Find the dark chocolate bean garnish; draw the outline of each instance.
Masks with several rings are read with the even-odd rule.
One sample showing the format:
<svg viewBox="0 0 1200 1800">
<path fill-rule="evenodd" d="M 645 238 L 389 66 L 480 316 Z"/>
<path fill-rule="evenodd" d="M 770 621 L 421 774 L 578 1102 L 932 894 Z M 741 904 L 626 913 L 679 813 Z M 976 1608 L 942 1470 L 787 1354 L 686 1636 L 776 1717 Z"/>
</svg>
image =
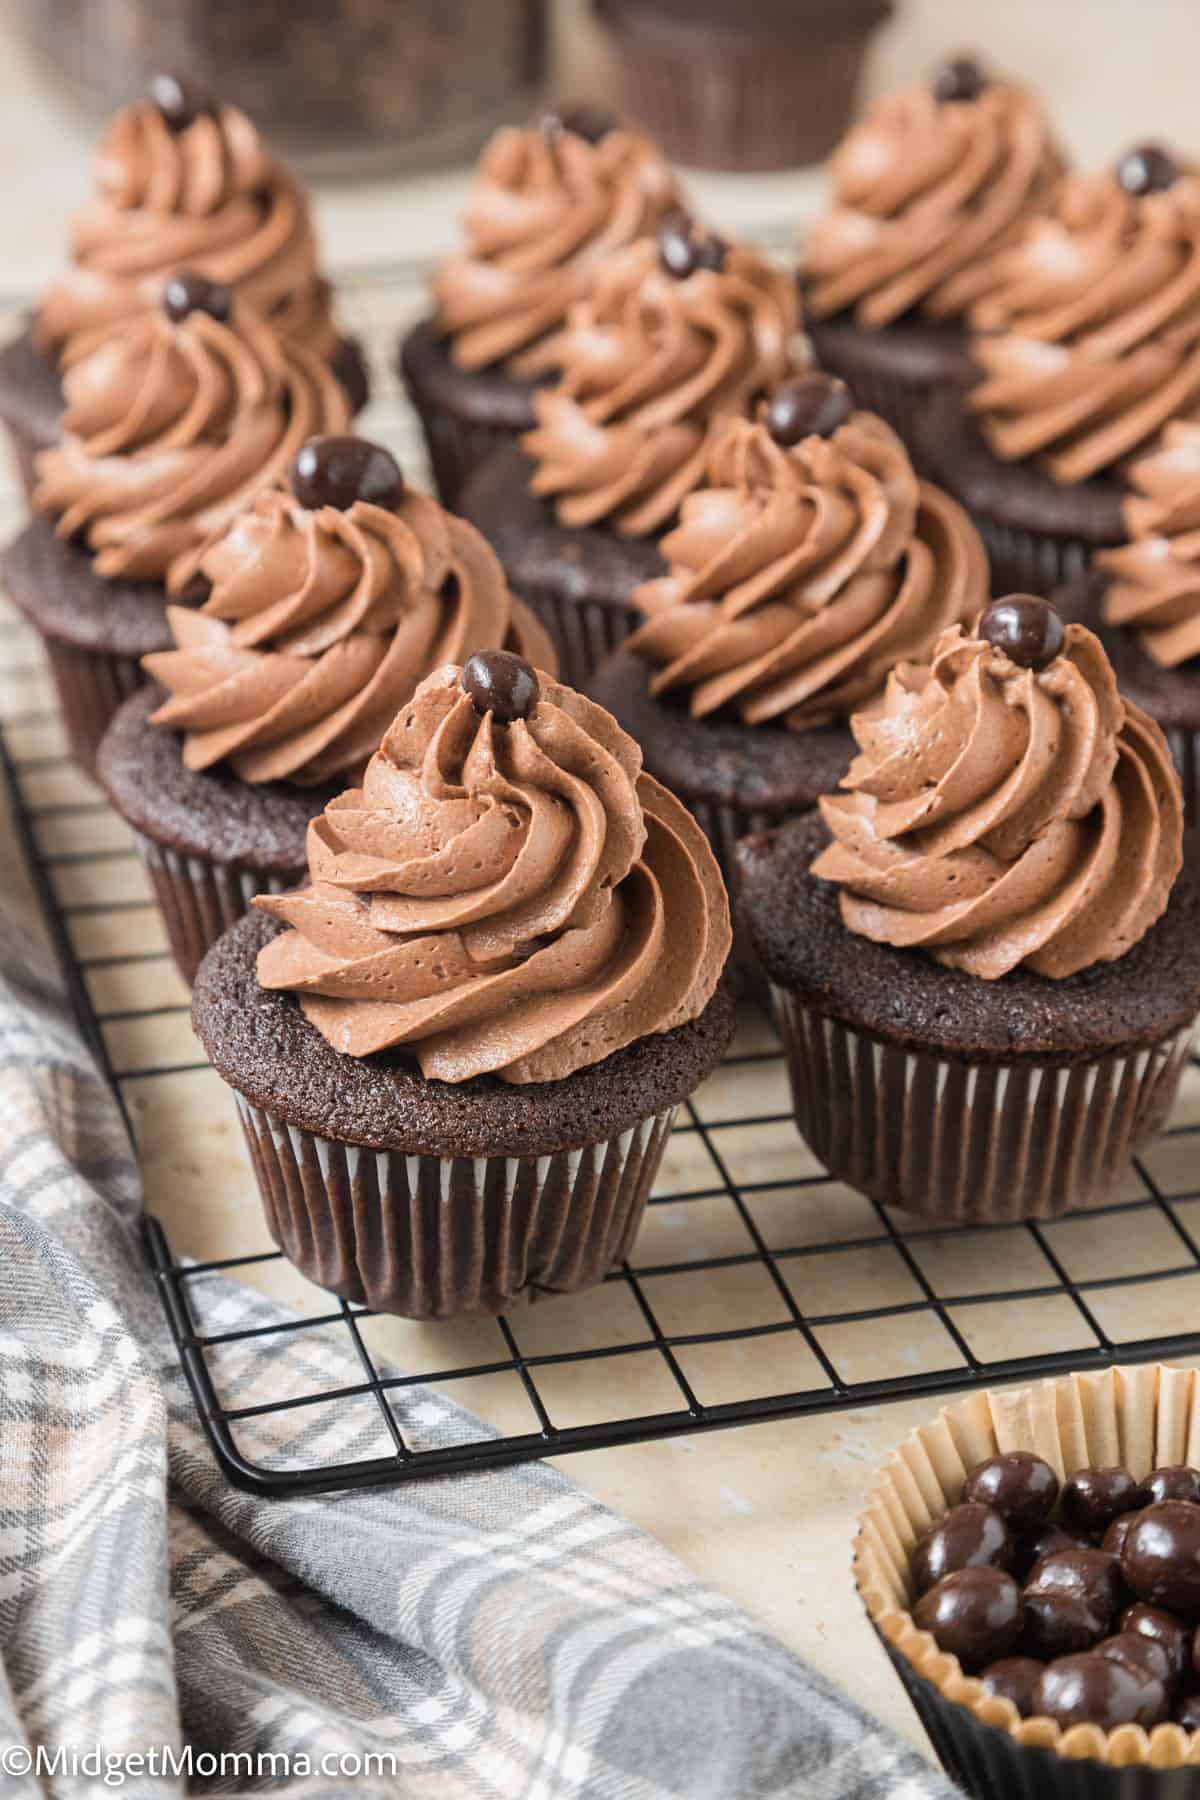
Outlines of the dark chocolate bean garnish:
<svg viewBox="0 0 1200 1800">
<path fill-rule="evenodd" d="M 1052 1467 L 1040 1457 L 1028 1452 L 1009 1452 L 991 1458 L 977 1466 L 968 1477 L 961 1498 L 992 1506 L 1016 1527 L 1036 1527 L 1047 1519 L 1058 1497 L 1059 1481 Z"/>
<path fill-rule="evenodd" d="M 1064 1656 L 1089 1650 L 1111 1633 L 1112 1615 L 1084 1597 L 1063 1593 L 1026 1591 L 1024 1595 L 1025 1617 L 1021 1646 L 1024 1652 L 1045 1662 Z"/>
<path fill-rule="evenodd" d="M 913 1613 L 918 1628 L 930 1632 L 942 1650 L 957 1657 L 965 1670 L 976 1670 L 1004 1656 L 1016 1643 L 1022 1630 L 1024 1611 L 1020 1591 L 1013 1577 L 988 1565 L 957 1570 L 920 1598 Z"/>
<path fill-rule="evenodd" d="M 1161 1645 L 1170 1660 L 1172 1684 L 1176 1686 L 1182 1681 L 1189 1662 L 1191 1647 L 1191 1634 L 1187 1626 L 1168 1611 L 1138 1602 L 1123 1610 L 1118 1623 L 1122 1634 L 1138 1633 Z"/>
<path fill-rule="evenodd" d="M 148 98 L 157 107 L 170 131 L 177 134 L 183 131 L 202 115 L 215 113 L 216 108 L 212 97 L 200 86 L 170 71 L 162 71 L 151 76 L 147 89 Z"/>
<path fill-rule="evenodd" d="M 170 276 L 165 283 L 162 294 L 162 310 L 173 323 L 180 323 L 193 314 L 204 313 L 221 322 L 227 321 L 231 312 L 233 299 L 231 288 L 195 272 L 180 272 Z"/>
<path fill-rule="evenodd" d="M 1174 159 L 1158 145 L 1144 144 L 1135 147 L 1126 153 L 1117 164 L 1117 178 L 1120 186 L 1133 195 L 1140 196 L 1169 189 L 1179 177 L 1180 169 Z"/>
<path fill-rule="evenodd" d="M 1200 1506 L 1183 1501 L 1167 1501 L 1148 1507 L 1140 1513 L 1126 1537 L 1120 1564 L 1126 1581 L 1135 1596 L 1149 1604 L 1189 1613 L 1200 1609 Z"/>
<path fill-rule="evenodd" d="M 717 272 L 724 269 L 728 246 L 717 235 L 704 231 L 684 212 L 676 211 L 663 220 L 656 235 L 659 259 L 665 271 L 682 281 L 700 269 Z"/>
<path fill-rule="evenodd" d="M 1170 1656 L 1162 1644 L 1136 1631 L 1117 1633 L 1097 1644 L 1095 1648 L 1096 1654 L 1111 1656 L 1128 1666 L 1141 1670 L 1159 1681 L 1167 1688 L 1174 1686 L 1174 1675 Z"/>
<path fill-rule="evenodd" d="M 1122 1467 L 1098 1467 L 1078 1470 L 1064 1483 L 1061 1496 L 1061 1513 L 1066 1526 L 1077 1530 L 1100 1533 L 1118 1516 L 1133 1509 L 1137 1504 L 1138 1485 L 1130 1471 Z"/>
<path fill-rule="evenodd" d="M 1092 1540 L 1079 1534 L 1065 1531 L 1056 1524 L 1046 1522 L 1032 1529 L 1016 1534 L 1013 1570 L 1023 1581 L 1043 1557 L 1062 1550 L 1094 1548 Z"/>
<path fill-rule="evenodd" d="M 357 436 L 332 434 L 310 438 L 294 456 L 289 471 L 289 485 L 296 500 L 309 511 L 329 506 L 345 512 L 360 500 L 393 511 L 402 499 L 406 488 L 400 468 L 388 450 Z"/>
<path fill-rule="evenodd" d="M 1062 650 L 1065 635 L 1062 621 L 1056 610 L 1046 601 L 1030 595 L 1016 594 L 997 600 L 985 610 L 979 621 L 978 635 L 1020 666 L 1039 670 L 1045 668 Z"/>
<path fill-rule="evenodd" d="M 1116 1557 L 1100 1549 L 1076 1549 L 1055 1552 L 1045 1557 L 1033 1568 L 1026 1582 L 1026 1592 L 1054 1593 L 1084 1600 L 1099 1614 L 1110 1619 L 1126 1598 L 1120 1564 Z"/>
<path fill-rule="evenodd" d="M 540 122 L 540 130 L 551 142 L 565 132 L 571 133 L 594 145 L 599 143 L 618 127 L 619 122 L 615 114 L 599 105 L 588 103 L 574 103 L 554 108 L 544 114 Z"/>
<path fill-rule="evenodd" d="M 809 436 L 829 437 L 850 417 L 853 410 L 853 401 L 845 382 L 818 372 L 790 379 L 776 390 L 766 407 L 765 425 L 772 440 L 782 448 L 792 448 Z"/>
<path fill-rule="evenodd" d="M 1149 1728 L 1166 1715 L 1166 1695 L 1161 1682 L 1110 1657 L 1093 1654 L 1068 1655 L 1045 1668 L 1034 1690 L 1034 1711 L 1054 1719 L 1064 1731 L 1077 1724 L 1093 1724 L 1107 1732 L 1130 1722 Z"/>
<path fill-rule="evenodd" d="M 976 61 L 968 57 L 960 57 L 943 62 L 935 71 L 931 83 L 932 96 L 941 104 L 973 102 L 988 84 L 987 79 Z"/>
<path fill-rule="evenodd" d="M 1113 1520 L 1105 1531 L 1101 1546 L 1105 1552 L 1115 1556 L 1119 1559 L 1123 1552 L 1126 1538 L 1134 1521 L 1139 1515 L 1137 1511 L 1124 1512 Z"/>
<path fill-rule="evenodd" d="M 1152 1471 L 1139 1486 L 1137 1504 L 1141 1508 L 1171 1500 L 1185 1501 L 1200 1505 L 1200 1471 L 1187 1466 L 1178 1465 L 1163 1467 Z"/>
<path fill-rule="evenodd" d="M 469 697 L 480 716 L 490 711 L 498 724 L 506 725 L 529 716 L 539 699 L 540 688 L 536 673 L 530 664 L 517 655 L 499 650 L 489 650 L 474 653 L 463 666 L 460 681 L 463 690 Z"/>
<path fill-rule="evenodd" d="M 1011 1564 L 1013 1546 L 1006 1522 L 993 1508 L 969 1503 L 955 1507 L 942 1516 L 918 1542 L 912 1554 L 912 1572 L 918 1592 L 924 1592 L 955 1570 L 984 1564 L 1008 1569 Z"/>
<path fill-rule="evenodd" d="M 990 1664 L 981 1674 L 982 1684 L 990 1694 L 1009 1699 L 1022 1717 L 1032 1716 L 1034 1688 L 1043 1671 L 1043 1664 L 1032 1657 L 1014 1656 Z"/>
</svg>

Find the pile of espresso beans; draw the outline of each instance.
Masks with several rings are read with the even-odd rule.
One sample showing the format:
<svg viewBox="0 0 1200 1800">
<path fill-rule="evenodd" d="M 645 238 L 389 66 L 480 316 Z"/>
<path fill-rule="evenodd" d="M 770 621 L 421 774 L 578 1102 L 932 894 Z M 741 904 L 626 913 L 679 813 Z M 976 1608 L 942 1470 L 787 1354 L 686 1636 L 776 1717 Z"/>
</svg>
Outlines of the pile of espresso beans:
<svg viewBox="0 0 1200 1800">
<path fill-rule="evenodd" d="M 1159 1468 L 1140 1483 L 1123 1467 L 1078 1470 L 1063 1485 L 1043 1458 L 1016 1451 L 989 1459 L 970 1472 L 960 1501 L 919 1540 L 911 1557 L 916 1623 L 993 1694 L 1008 1698 L 1022 1716 L 1048 1716 L 1064 1729 L 1085 1722 L 1109 1731 L 1129 1722 L 1147 1728 L 1171 1719 L 1187 1730 L 1200 1730 L 1200 1471 L 1185 1467 Z"/>
</svg>

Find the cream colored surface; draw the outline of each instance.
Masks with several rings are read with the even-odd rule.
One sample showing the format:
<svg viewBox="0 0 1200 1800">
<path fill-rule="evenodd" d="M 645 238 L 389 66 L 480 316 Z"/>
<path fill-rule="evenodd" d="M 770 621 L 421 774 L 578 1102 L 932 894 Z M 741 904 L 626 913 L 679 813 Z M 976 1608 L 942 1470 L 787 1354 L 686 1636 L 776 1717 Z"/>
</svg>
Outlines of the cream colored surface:
<svg viewBox="0 0 1200 1800">
<path fill-rule="evenodd" d="M 105 1026 L 144 1154 L 148 1203 L 166 1219 L 177 1249 L 202 1258 L 263 1250 L 265 1234 L 229 1098 L 200 1055 L 127 832 L 66 764 L 49 690 L 26 632 L 4 620 L 0 629 L 0 706 L 37 821 L 99 1012 L 128 1015 Z M 855 1600 L 849 1569 L 853 1522 L 875 1468 L 910 1429 L 933 1418 L 937 1406 L 926 1400 L 575 1456 L 567 1465 L 576 1478 L 644 1526 L 872 1709 L 916 1741 L 920 1731 Z M 999 9 L 982 0 L 902 0 L 905 21 L 878 42 L 871 85 L 916 74 L 945 49 L 973 44 L 1054 96 L 1065 134 L 1079 152 L 1098 157 L 1137 137 L 1159 136 L 1195 146 L 1193 77 L 1200 48 L 1200 14 L 1189 0 L 1155 0 L 1134 18 L 1120 0 L 1043 0 Z M 34 291 L 61 260 L 65 215 L 86 187 L 89 140 L 31 85 L 20 55 L 6 46 L 0 61 L 0 156 L 10 175 L 4 187 L 5 288 L 13 297 Z M 867 1204 L 836 1186 L 788 1187 L 812 1167 L 789 1122 L 759 1127 L 720 1123 L 784 1107 L 780 1064 L 749 1064 L 711 1083 L 700 1101 L 733 1179 L 783 1184 L 750 1202 L 756 1225 L 771 1245 L 817 1243 L 834 1228 L 845 1241 L 875 1236 L 879 1226 Z M 1147 1209 L 1117 1231 L 1081 1219 L 981 1240 L 951 1233 L 921 1240 L 919 1269 L 941 1294 L 1056 1285 L 1051 1255 L 1079 1280 L 1184 1262 L 1166 1216 Z M 414 184 L 328 190 L 318 203 L 327 256 L 335 269 L 431 256 L 451 243 L 466 178 L 459 173 Z M 791 1329 L 724 1346 L 684 1350 L 685 1372 L 708 1402 L 817 1385 L 824 1378 L 802 1339 Z M 887 1245 L 788 1262 L 789 1287 L 801 1308 L 827 1313 L 912 1300 L 919 1288 L 899 1252 Z M 780 1297 L 753 1264 L 710 1275 L 649 1277 L 645 1286 L 664 1322 L 687 1331 L 780 1320 Z M 852 1380 L 955 1365 L 957 1351 L 929 1313 L 913 1313 L 888 1326 L 836 1325 L 821 1334 L 824 1349 Z M 650 1357 L 631 1355 L 543 1372 L 542 1390 L 560 1424 L 677 1403 L 649 1375 Z M 763 229 L 781 247 L 820 198 L 821 176 L 809 173 L 748 181 L 706 177 L 696 184 L 702 201 L 726 228 Z M 989 1357 L 1092 1341 L 1073 1301 L 1056 1293 L 1022 1303 L 1018 1319 L 996 1305 L 957 1308 L 953 1320 L 978 1352 Z M 745 1250 L 746 1229 L 719 1185 L 711 1198 L 654 1209 L 637 1248 L 641 1267 Z M 625 1288 L 609 1285 L 587 1300 L 551 1303 L 520 1317 L 522 1346 L 550 1352 L 569 1343 L 632 1344 L 643 1331 Z M 1200 1274 L 1092 1292 L 1093 1312 L 1114 1338 L 1183 1330 L 1195 1323 Z M 426 1328 L 379 1320 L 364 1326 L 373 1349 L 419 1372 L 489 1358 L 497 1340 L 492 1322 Z M 347 316 L 383 347 L 423 303 L 415 272 L 405 282 L 357 283 L 347 294 Z M 515 1379 L 504 1375 L 460 1387 L 456 1396 L 498 1425 L 532 1423 Z M 328 1311 L 329 1299 L 278 1262 L 252 1266 L 249 1277 L 306 1314 Z M 676 1188 L 712 1183 L 712 1167 L 695 1132 L 673 1139 L 662 1181 Z M 378 364 L 381 398 L 367 423 L 415 466 L 414 436 Z M 1194 1147 L 1168 1138 L 1147 1160 L 1168 1194 L 1195 1188 Z M 574 92 L 595 85 L 597 61 L 578 39 Z M 1200 1080 L 1191 1075 L 1182 1116 L 1200 1121 Z M 1180 1222 L 1200 1229 L 1200 1199 L 1177 1207 Z"/>
</svg>

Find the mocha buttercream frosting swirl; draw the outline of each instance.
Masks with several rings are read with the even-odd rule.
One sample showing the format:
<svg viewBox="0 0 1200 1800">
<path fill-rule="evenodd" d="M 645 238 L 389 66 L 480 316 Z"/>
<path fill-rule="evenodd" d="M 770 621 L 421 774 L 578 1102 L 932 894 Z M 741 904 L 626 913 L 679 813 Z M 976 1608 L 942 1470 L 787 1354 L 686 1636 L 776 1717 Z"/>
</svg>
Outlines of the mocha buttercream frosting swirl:
<svg viewBox="0 0 1200 1800">
<path fill-rule="evenodd" d="M 1134 462 L 1129 477 L 1134 490 L 1123 503 L 1129 542 L 1096 556 L 1096 564 L 1111 576 L 1103 601 L 1103 616 L 1109 624 L 1134 630 L 1143 649 L 1159 666 L 1174 668 L 1200 656 L 1200 422 L 1179 419 L 1165 427 L 1159 448 Z"/>
<path fill-rule="evenodd" d="M 118 112 L 101 145 L 96 166 L 97 195 L 74 218 L 71 239 L 72 267 L 44 295 L 35 326 L 40 347 L 60 353 L 82 335 L 129 319 L 158 302 L 165 281 L 173 271 L 185 267 L 226 285 L 288 335 L 325 359 L 337 344 L 329 288 L 319 273 L 316 242 L 306 199 L 294 180 L 271 156 L 253 123 L 237 108 L 224 106 L 201 112 L 182 130 L 171 130 L 157 105 L 145 100 Z"/>
<path fill-rule="evenodd" d="M 1055 481 L 1074 485 L 1111 468 L 1200 398 L 1200 175 L 1185 171 L 1167 189 L 1131 194 L 1113 173 L 1070 176 L 1061 185 L 1052 209 L 1025 224 L 1016 241 L 981 271 L 981 294 L 972 309 L 971 351 L 984 376 L 967 397 L 993 450 L 1006 461 L 1040 458 Z"/>
<path fill-rule="evenodd" d="M 979 262 L 1009 240 L 1016 224 L 1045 203 L 1063 166 L 1040 106 L 1021 87 L 991 81 L 968 101 L 942 102 L 927 86 L 913 86 L 881 100 L 849 134 L 830 159 L 834 205 L 808 232 L 802 259 L 807 305 L 817 319 L 850 311 L 863 326 L 879 328 L 916 309 L 932 319 L 960 319 L 976 294 Z"/>
<path fill-rule="evenodd" d="M 350 419 L 347 397 L 325 363 L 276 331 L 244 305 L 226 323 L 197 310 L 176 324 L 157 308 L 75 340 L 65 356 L 63 441 L 38 457 L 34 508 L 57 518 L 59 536 L 85 538 L 99 574 L 112 578 L 178 580 L 198 546 L 229 523 L 261 489 L 280 481 L 299 446 L 317 434 L 345 431 Z"/>
<path fill-rule="evenodd" d="M 954 500 L 916 477 L 901 441 L 881 419 L 856 411 L 828 437 L 808 436 L 792 449 L 779 446 L 762 423 L 726 420 L 713 444 L 705 485 L 683 500 L 680 523 L 659 545 L 670 572 L 641 586 L 633 599 L 646 618 L 628 645 L 653 665 L 652 693 L 686 689 L 690 713 L 697 718 L 733 707 L 746 725 L 781 724 L 800 730 L 838 720 L 880 690 L 897 660 L 926 654 L 942 628 L 976 617 L 988 598 L 987 560 L 979 535 Z"/>
<path fill-rule="evenodd" d="M 609 521 L 621 535 L 648 536 L 671 520 L 683 498 L 702 479 L 715 424 L 729 415 L 749 416 L 758 398 L 778 384 L 791 369 L 798 315 L 794 281 L 751 247 L 729 246 L 719 268 L 698 268 L 682 279 L 666 271 L 654 241 L 641 241 L 614 261 L 572 313 L 558 341 L 559 384 L 536 395 L 537 428 L 521 440 L 535 464 L 532 491 L 554 499 L 561 522 L 574 527 Z"/>
<path fill-rule="evenodd" d="M 393 510 L 358 500 L 346 511 L 328 505 L 309 511 L 283 492 L 267 491 L 226 531 L 203 547 L 195 563 L 211 590 L 202 609 L 174 606 L 167 609 L 176 649 L 147 656 L 142 665 L 171 695 L 150 722 L 183 733 L 183 763 L 202 771 L 225 761 L 241 779 L 252 783 L 285 780 L 301 786 L 359 776 L 396 715 L 429 672 L 449 661 L 461 662 L 478 645 L 506 646 L 541 668 L 555 669 L 554 648 L 533 615 L 511 596 L 495 555 L 473 527 L 447 513 L 429 496 L 407 489 Z"/>
<path fill-rule="evenodd" d="M 1022 666 L 1001 649 L 954 626 L 941 637 L 929 665 L 902 664 L 891 676 L 883 700 L 851 721 L 860 752 L 842 784 L 846 791 L 820 801 L 834 841 L 813 863 L 813 875 L 840 885 L 842 920 L 851 931 L 896 947 L 921 947 L 940 962 L 990 980 L 1021 967 L 1057 980 L 1124 955 L 1162 915 L 1182 861 L 1182 806 L 1179 782 L 1159 726 L 1119 696 L 1112 670 L 1096 637 L 1071 624 L 1060 653 L 1042 669 Z"/>
<path fill-rule="evenodd" d="M 731 942 L 727 900 L 708 842 L 683 807 L 641 771 L 640 751 L 603 709 L 545 677 L 529 715 L 502 726 L 491 712 L 479 715 L 452 665 L 430 675 L 395 722 L 358 788 L 333 801 L 309 828 L 309 887 L 295 895 L 259 897 L 254 904 L 292 927 L 263 948 L 257 968 L 262 986 L 296 992 L 307 1018 L 336 1050 L 359 1057 L 403 1046 L 428 1077 L 456 1083 L 491 1072 L 514 1084 L 558 1080 L 650 1034 L 665 1032 L 699 1015 L 715 991 Z"/>
<path fill-rule="evenodd" d="M 504 364 L 520 375 L 555 367 L 554 349 L 546 340 L 564 325 L 570 307 L 585 294 L 592 279 L 614 254 L 655 229 L 662 218 L 680 203 L 672 172 L 656 146 L 636 130 L 614 128 L 594 143 L 570 129 L 506 128 L 495 135 L 484 152 L 465 215 L 466 250 L 442 263 L 434 278 L 439 328 L 449 341 L 452 358 L 462 368 L 472 370 Z"/>
</svg>

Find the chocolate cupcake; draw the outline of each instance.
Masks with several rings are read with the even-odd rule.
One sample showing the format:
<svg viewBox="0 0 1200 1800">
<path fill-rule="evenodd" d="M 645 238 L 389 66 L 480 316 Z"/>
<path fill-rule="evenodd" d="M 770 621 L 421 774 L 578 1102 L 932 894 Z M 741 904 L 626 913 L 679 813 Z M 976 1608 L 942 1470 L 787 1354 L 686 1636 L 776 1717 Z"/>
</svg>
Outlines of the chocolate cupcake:
<svg viewBox="0 0 1200 1800">
<path fill-rule="evenodd" d="M 64 440 L 38 456 L 33 521 L 0 558 L 9 597 L 42 633 L 73 754 L 90 771 L 100 738 L 118 704 L 142 684 L 140 657 L 168 646 L 167 592 L 184 593 L 200 545 L 231 522 L 260 489 L 282 480 L 295 453 L 314 434 L 343 432 L 350 419 L 346 395 L 326 364 L 277 332 L 226 288 L 190 272 L 171 278 L 161 305 L 76 339 L 64 356 Z"/>
<path fill-rule="evenodd" d="M 1200 1455 L 1200 1401 L 1195 1370 L 1156 1365 L 1062 1376 L 1031 1387 L 972 1394 L 911 1433 L 873 1480 L 855 1542 L 853 1576 L 868 1616 L 948 1772 L 975 1800 L 1065 1800 L 1102 1794 L 1113 1800 L 1183 1800 L 1195 1792 L 1200 1749 L 1194 1649 L 1200 1510 L 1194 1499 Z M 1089 1499 L 1088 1517 L 1110 1522 L 1087 1531 L 1083 1546 L 1045 1555 L 1030 1572 L 1024 1558 L 1039 1534 L 1055 1534 L 1055 1502 L 1060 1493 L 1064 1523 L 1079 1496 Z M 953 1571 L 929 1588 L 929 1550 L 940 1552 Z"/>
<path fill-rule="evenodd" d="M 197 976 L 192 1019 L 219 1073 L 234 1089 L 272 1232 L 286 1255 L 311 1279 L 371 1308 L 422 1318 L 503 1310 L 523 1295 L 575 1291 L 602 1279 L 630 1249 L 677 1106 L 716 1065 L 733 1030 L 732 1002 L 719 981 L 731 938 L 726 898 L 708 845 L 685 809 L 641 771 L 638 750 L 603 710 L 504 653 L 488 652 L 430 675 L 392 726 L 359 788 L 337 797 L 309 829 L 309 888 L 269 898 L 210 951 Z"/>
<path fill-rule="evenodd" d="M 614 33 L 623 91 L 629 95 L 632 113 L 656 130 L 673 159 L 703 168 L 743 171 L 782 169 L 819 160 L 837 140 L 851 113 L 868 39 L 891 15 L 891 0 L 853 0 L 832 9 L 824 0 L 592 0 L 596 13 Z"/>
<path fill-rule="evenodd" d="M 915 454 L 924 455 L 916 424 L 932 388 L 965 383 L 970 373 L 964 325 L 989 259 L 1008 243 L 1021 221 L 1046 206 L 1063 164 L 1039 104 L 1020 87 L 989 78 L 975 62 L 964 58 L 942 64 L 928 84 L 907 88 L 878 102 L 852 130 L 830 160 L 833 206 L 808 232 L 800 260 L 806 324 L 820 364 L 848 381 L 861 402 L 891 422 Z"/>
<path fill-rule="evenodd" d="M 844 774 L 855 752 L 847 718 L 880 693 L 895 662 L 927 654 L 944 628 L 976 619 L 988 600 L 987 564 L 980 538 L 955 501 L 917 479 L 901 441 L 883 421 L 854 407 L 843 382 L 814 373 L 782 385 L 757 421 L 727 419 L 714 438 L 705 479 L 683 502 L 679 524 L 659 545 L 669 573 L 647 581 L 633 596 L 644 623 L 598 673 L 589 690 L 641 744 L 647 768 L 691 808 L 710 838 L 731 888 L 737 839 L 810 809 Z"/>
<path fill-rule="evenodd" d="M 1058 596 L 1063 612 L 1097 632 L 1110 658 L 1122 692 L 1158 722 L 1165 734 L 1182 781 L 1187 823 L 1200 823 L 1200 422 L 1182 419 L 1165 427 L 1159 447 L 1134 462 L 1128 476 L 1132 491 L 1123 502 L 1126 542 L 1096 556 L 1094 571 Z"/>
<path fill-rule="evenodd" d="M 1161 729 L 1120 695 L 1098 639 L 1039 600 L 1017 597 L 989 607 L 974 638 L 955 627 L 942 636 L 929 665 L 899 665 L 880 702 L 851 721 L 860 752 L 838 794 L 821 800 L 821 815 L 744 843 L 740 855 L 745 920 L 776 996 L 800 1130 L 831 1174 L 879 1201 L 942 1218 L 996 1221 L 1049 1216 L 1102 1199 L 1123 1174 L 1134 1151 L 1165 1123 L 1200 1009 L 1200 894 L 1183 864 L 1181 791 Z"/>
<path fill-rule="evenodd" d="M 180 568 L 180 584 L 208 589 L 202 608 L 173 605 L 166 612 L 174 648 L 146 656 L 143 667 L 156 686 L 124 704 L 101 743 L 96 772 L 118 812 L 130 823 L 153 883 L 179 969 L 189 982 L 211 942 L 245 913 L 255 893 L 293 888 L 305 878 L 307 823 L 347 782 L 357 781 L 388 727 L 426 675 L 482 644 L 512 649 L 553 673 L 555 653 L 540 625 L 509 593 L 497 560 L 477 532 L 426 495 L 407 489 L 390 453 L 359 438 L 316 438 L 292 462 L 289 491 L 267 490 Z"/>
<path fill-rule="evenodd" d="M 533 392 L 558 371 L 556 340 L 574 306 L 614 255 L 656 227 L 680 203 L 672 173 L 653 142 L 597 107 L 575 106 L 548 113 L 533 126 L 500 130 L 485 149 L 465 213 L 466 248 L 440 265 L 434 277 L 435 313 L 412 328 L 400 346 L 400 370 L 424 430 L 439 496 L 453 506 L 470 472 L 493 451 L 534 426 Z"/>
<path fill-rule="evenodd" d="M 26 489 L 33 492 L 35 455 L 58 441 L 65 402 L 60 370 L 73 360 L 80 340 L 126 321 L 160 301 L 167 277 L 185 267 L 230 288 L 309 354 L 331 364 L 355 412 L 367 402 L 367 371 L 357 342 L 337 335 L 329 283 L 322 277 L 307 199 L 291 175 L 274 159 L 249 118 L 237 108 L 220 104 L 172 75 L 156 76 L 146 99 L 118 112 L 100 146 L 96 166 L 96 197 L 74 217 L 71 236 L 72 268 L 48 288 L 30 326 L 0 352 L 0 419 L 8 430 Z"/>
<path fill-rule="evenodd" d="M 761 395 L 773 390 L 794 365 L 797 310 L 792 281 L 750 247 L 727 244 L 674 217 L 661 228 L 657 241 L 640 241 L 609 264 L 558 339 L 561 382 L 536 394 L 537 427 L 515 448 L 489 459 L 465 488 L 459 506 L 496 548 L 512 585 L 539 613 L 558 646 L 565 679 L 582 686 L 637 622 L 632 595 L 641 582 L 666 570 L 653 540 L 673 521 L 686 494 L 702 480 L 714 435 L 726 417 L 751 417 Z"/>
<path fill-rule="evenodd" d="M 997 586 L 1047 591 L 1084 575 L 1095 553 L 1124 540 L 1122 472 L 1129 458 L 1149 446 L 1164 425 L 1191 409 L 1200 395 L 1200 176 L 1148 145 L 1127 154 L 1112 171 L 1065 178 L 1050 209 L 1025 223 L 1015 242 L 999 251 L 983 269 L 971 312 L 970 352 L 981 377 L 963 398 L 950 388 L 933 397 L 922 427 L 922 446 L 938 476 L 970 510 L 988 545 Z"/>
</svg>

